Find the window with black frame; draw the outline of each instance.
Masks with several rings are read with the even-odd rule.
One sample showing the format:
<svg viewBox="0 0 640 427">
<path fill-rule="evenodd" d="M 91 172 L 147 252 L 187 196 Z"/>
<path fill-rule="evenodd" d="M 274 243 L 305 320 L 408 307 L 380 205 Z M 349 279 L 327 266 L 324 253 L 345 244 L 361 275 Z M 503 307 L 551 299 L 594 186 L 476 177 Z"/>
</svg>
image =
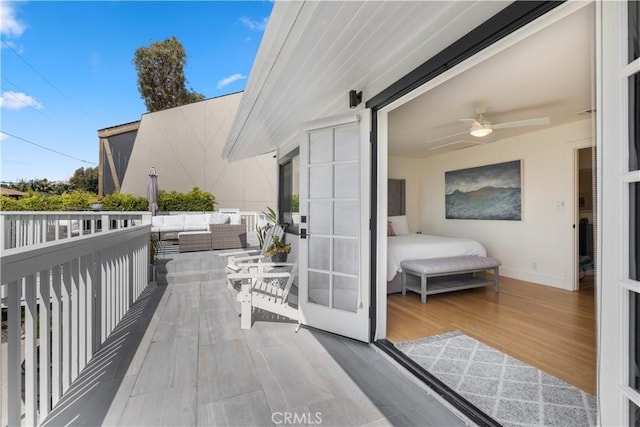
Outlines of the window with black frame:
<svg viewBox="0 0 640 427">
<path fill-rule="evenodd" d="M 279 192 L 278 209 L 279 217 L 286 226 L 286 231 L 289 233 L 297 234 L 300 221 L 299 208 L 299 150 L 297 149 L 280 160 L 279 173 Z"/>
</svg>

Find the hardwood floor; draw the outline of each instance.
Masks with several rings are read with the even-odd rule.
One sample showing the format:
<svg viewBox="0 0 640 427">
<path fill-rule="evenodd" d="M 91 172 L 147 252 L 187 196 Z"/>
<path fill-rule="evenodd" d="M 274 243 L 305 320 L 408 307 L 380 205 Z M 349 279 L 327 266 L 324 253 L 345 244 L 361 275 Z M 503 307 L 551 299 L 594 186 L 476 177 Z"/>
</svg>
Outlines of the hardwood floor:
<svg viewBox="0 0 640 427">
<path fill-rule="evenodd" d="M 427 304 L 420 304 L 420 295 L 409 291 L 405 297 L 400 294 L 389 295 L 388 300 L 387 338 L 393 343 L 458 330 L 510 355 L 536 367 L 592 394 L 596 393 L 596 332 L 594 287 L 591 278 L 581 281 L 580 291 L 572 292 L 503 277 L 500 277 L 500 293 L 495 293 L 492 287 L 480 288 L 428 296 Z"/>
</svg>

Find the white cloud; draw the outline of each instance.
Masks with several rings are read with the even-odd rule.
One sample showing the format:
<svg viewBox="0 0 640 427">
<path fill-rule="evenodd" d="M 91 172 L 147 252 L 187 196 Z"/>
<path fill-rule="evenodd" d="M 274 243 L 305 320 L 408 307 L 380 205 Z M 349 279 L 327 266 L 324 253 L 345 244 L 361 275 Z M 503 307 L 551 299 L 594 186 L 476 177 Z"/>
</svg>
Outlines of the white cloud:
<svg viewBox="0 0 640 427">
<path fill-rule="evenodd" d="M 264 18 L 258 20 L 254 20 L 248 17 L 241 17 L 240 20 L 245 26 L 252 30 L 261 31 L 263 31 L 266 27 L 268 21 L 268 17 L 264 17 Z"/>
<path fill-rule="evenodd" d="M 39 109 L 43 108 L 42 104 L 32 97 L 24 93 L 15 92 L 11 91 L 5 91 L 0 97 L 0 108 L 5 108 L 11 110 L 17 110 L 23 108 L 29 107 L 33 107 Z"/>
<path fill-rule="evenodd" d="M 239 73 L 237 73 L 225 78 L 224 78 L 217 83 L 217 88 L 220 89 L 236 81 L 245 79 L 248 77 Z"/>
<path fill-rule="evenodd" d="M 0 33 L 5 36 L 12 37 L 17 37 L 21 36 L 25 29 L 25 25 L 16 18 L 15 13 L 14 5 L 10 3 L 2 1 L 0 4 Z"/>
</svg>

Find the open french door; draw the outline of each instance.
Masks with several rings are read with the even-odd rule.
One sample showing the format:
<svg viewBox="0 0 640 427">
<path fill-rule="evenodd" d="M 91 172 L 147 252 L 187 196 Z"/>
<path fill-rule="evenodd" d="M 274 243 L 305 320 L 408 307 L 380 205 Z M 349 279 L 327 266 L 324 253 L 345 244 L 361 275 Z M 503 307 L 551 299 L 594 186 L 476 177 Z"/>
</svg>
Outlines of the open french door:
<svg viewBox="0 0 640 427">
<path fill-rule="evenodd" d="M 300 212 L 301 216 L 299 258 L 299 307 L 301 323 L 310 326 L 359 340 L 369 342 L 369 316 L 370 296 L 369 273 L 369 167 L 370 146 L 369 141 L 370 111 L 365 109 L 358 115 L 329 119 L 305 125 L 300 148 Z"/>
</svg>

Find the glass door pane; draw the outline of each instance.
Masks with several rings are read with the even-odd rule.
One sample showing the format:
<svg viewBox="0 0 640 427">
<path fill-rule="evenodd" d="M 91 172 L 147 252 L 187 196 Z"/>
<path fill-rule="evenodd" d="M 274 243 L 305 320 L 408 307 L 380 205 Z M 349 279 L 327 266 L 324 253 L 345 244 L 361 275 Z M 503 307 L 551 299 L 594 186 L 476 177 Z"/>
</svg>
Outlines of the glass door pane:
<svg viewBox="0 0 640 427">
<path fill-rule="evenodd" d="M 308 207 L 309 217 L 308 256 L 309 292 L 308 302 L 322 305 L 335 309 L 356 312 L 358 293 L 359 247 L 357 238 L 359 234 L 359 168 L 358 155 L 359 143 L 357 126 L 347 126 L 330 129 L 323 129 L 309 134 L 309 184 Z"/>
</svg>

